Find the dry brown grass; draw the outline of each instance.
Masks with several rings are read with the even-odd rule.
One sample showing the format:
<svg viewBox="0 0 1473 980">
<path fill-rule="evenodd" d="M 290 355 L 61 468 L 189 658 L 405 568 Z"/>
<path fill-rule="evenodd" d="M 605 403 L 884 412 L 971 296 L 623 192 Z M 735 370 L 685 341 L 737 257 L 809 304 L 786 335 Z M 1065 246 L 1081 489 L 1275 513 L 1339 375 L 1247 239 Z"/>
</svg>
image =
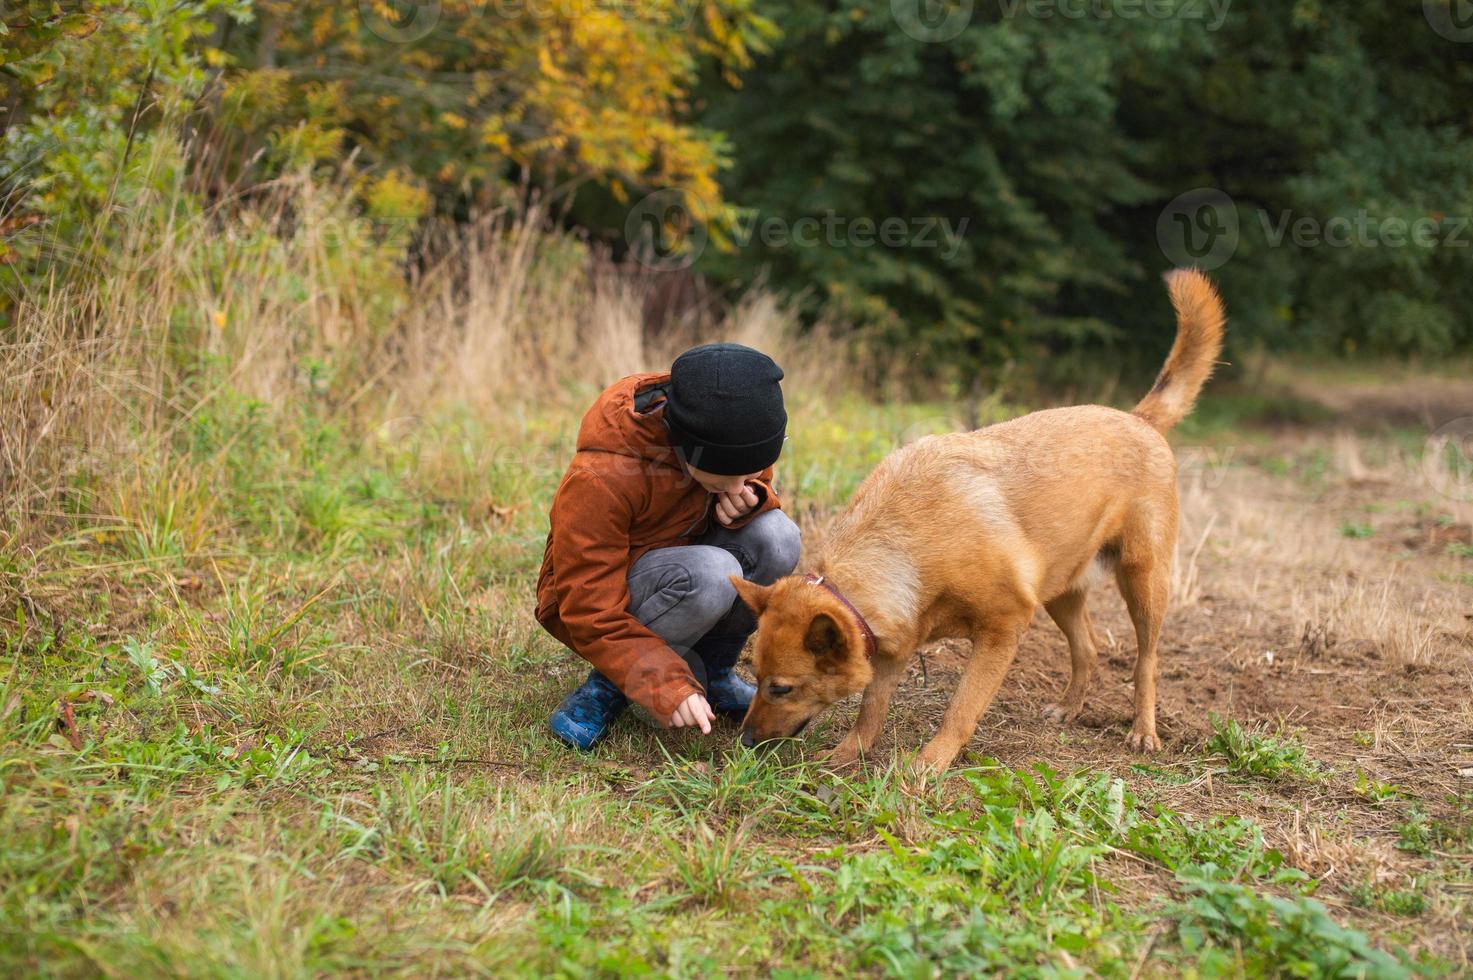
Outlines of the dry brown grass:
<svg viewBox="0 0 1473 980">
<path fill-rule="evenodd" d="M 183 225 L 150 221 L 147 208 L 115 217 L 119 239 L 96 274 L 22 299 L 0 348 L 0 402 L 10 407 L 0 420 L 0 511 L 16 534 L 30 519 L 59 512 L 68 493 L 82 495 L 82 509 L 129 525 L 140 511 L 185 504 L 186 538 L 213 519 L 198 492 L 212 476 L 186 472 L 202 460 L 175 458 L 174 442 L 181 430 L 224 395 L 256 399 L 265 409 L 262 425 L 310 406 L 326 408 L 336 422 L 360 433 L 403 431 L 438 411 L 469 411 L 486 421 L 633 373 L 661 369 L 685 346 L 713 339 L 733 339 L 774 353 L 797 383 L 832 385 L 845 374 L 846 352 L 822 330 L 798 343 L 794 316 L 760 288 L 652 340 L 641 321 L 641 307 L 656 279 L 618 270 L 570 238 L 550 230 L 544 213 L 494 214 L 466 226 L 430 235 L 426 248 L 438 258 L 408 279 L 400 265 L 409 232 L 353 214 L 345 195 L 300 176 L 279 181 L 243 210 L 213 213 Z"/>
<path fill-rule="evenodd" d="M 1201 598 L 1200 561 L 1204 548 L 1224 563 L 1211 588 L 1215 594 L 1288 612 L 1307 642 L 1322 646 L 1339 642 L 1365 645 L 1390 663 L 1417 666 L 1466 647 L 1466 588 L 1457 581 L 1463 565 L 1447 552 L 1416 553 L 1402 550 L 1402 540 L 1415 523 L 1410 511 L 1421 502 L 1437 511 L 1438 520 L 1455 526 L 1468 511 L 1465 502 L 1431 493 L 1418 460 L 1398 459 L 1381 467 L 1372 479 L 1362 461 L 1365 439 L 1342 431 L 1335 436 L 1333 461 L 1321 487 L 1305 490 L 1269 479 L 1257 468 L 1227 467 L 1188 471 L 1182 490 L 1183 516 L 1175 601 L 1191 603 Z M 1316 444 L 1303 440 L 1281 444 L 1290 455 Z"/>
</svg>

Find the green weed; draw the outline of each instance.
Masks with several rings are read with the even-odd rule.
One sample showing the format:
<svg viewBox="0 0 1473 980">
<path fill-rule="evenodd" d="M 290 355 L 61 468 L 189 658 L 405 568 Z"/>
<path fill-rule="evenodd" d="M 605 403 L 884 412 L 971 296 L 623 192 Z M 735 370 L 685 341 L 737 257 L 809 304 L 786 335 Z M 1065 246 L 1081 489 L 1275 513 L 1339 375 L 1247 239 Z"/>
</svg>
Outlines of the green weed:
<svg viewBox="0 0 1473 980">
<path fill-rule="evenodd" d="M 1196 957 L 1197 965 L 1204 975 L 1230 974 L 1304 976 L 1351 976 L 1397 978 L 1413 976 L 1412 969 L 1385 951 L 1375 948 L 1363 933 L 1337 924 L 1321 903 L 1304 897 L 1291 899 L 1262 894 L 1249 887 L 1212 875 L 1200 877 L 1189 873 L 1177 876 L 1190 898 L 1177 906 L 1177 933 L 1184 950 Z"/>
<path fill-rule="evenodd" d="M 1393 784 L 1383 782 L 1370 777 L 1365 771 L 1357 769 L 1355 792 L 1361 797 L 1377 805 L 1407 795 L 1404 790 Z"/>
<path fill-rule="evenodd" d="M 1470 817 L 1470 808 L 1473 804 L 1473 797 L 1466 796 L 1452 801 L 1460 807 L 1457 816 L 1450 820 L 1433 818 L 1422 805 L 1414 803 L 1407 808 L 1405 821 L 1397 827 L 1399 848 L 1422 857 L 1431 857 L 1435 852 L 1473 851 L 1473 821 Z"/>
<path fill-rule="evenodd" d="M 1212 721 L 1214 732 L 1207 742 L 1208 751 L 1226 760 L 1228 771 L 1235 774 L 1271 779 L 1293 778 L 1310 779 L 1318 778 L 1322 773 L 1320 767 L 1310 759 L 1301 743 L 1296 739 L 1246 730 L 1235 720 L 1214 717 Z"/>
</svg>

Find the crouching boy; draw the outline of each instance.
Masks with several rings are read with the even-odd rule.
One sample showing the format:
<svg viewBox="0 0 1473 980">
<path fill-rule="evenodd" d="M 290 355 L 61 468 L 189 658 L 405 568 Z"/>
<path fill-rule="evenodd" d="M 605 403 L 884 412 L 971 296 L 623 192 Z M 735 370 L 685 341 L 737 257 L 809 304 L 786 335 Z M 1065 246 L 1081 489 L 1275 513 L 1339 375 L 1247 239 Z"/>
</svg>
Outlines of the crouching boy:
<svg viewBox="0 0 1473 980">
<path fill-rule="evenodd" d="M 583 418 L 573 459 L 553 499 L 549 534 L 537 591 L 537 619 L 550 633 L 594 666 L 586 681 L 563 701 L 548 722 L 559 740 L 585 751 L 599 741 L 631 699 L 670 727 L 697 726 L 707 734 L 717 714 L 740 721 L 756 690 L 732 670 L 756 620 L 738 599 L 730 578 L 735 575 L 766 585 L 793 571 L 799 556 L 799 531 L 781 510 L 773 485 L 773 467 L 783 445 L 787 420 L 780 385 L 784 373 L 770 357 L 735 343 L 696 346 L 676 359 L 669 373 L 634 375 L 608 387 Z"/>
</svg>

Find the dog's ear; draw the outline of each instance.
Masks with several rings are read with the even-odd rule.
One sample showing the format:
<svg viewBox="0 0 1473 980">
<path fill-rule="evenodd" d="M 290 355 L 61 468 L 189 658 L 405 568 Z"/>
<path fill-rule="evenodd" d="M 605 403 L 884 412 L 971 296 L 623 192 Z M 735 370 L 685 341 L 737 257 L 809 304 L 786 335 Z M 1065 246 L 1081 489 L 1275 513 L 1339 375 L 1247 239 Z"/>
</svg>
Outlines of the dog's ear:
<svg viewBox="0 0 1473 980">
<path fill-rule="evenodd" d="M 765 587 L 745 579 L 738 575 L 733 575 L 729 577 L 735 587 L 739 597 L 752 611 L 756 615 L 760 616 L 766 607 L 771 591 L 771 587 Z"/>
<path fill-rule="evenodd" d="M 846 639 L 838 623 L 826 613 L 817 613 L 811 622 L 805 635 L 804 648 L 820 663 L 839 664 L 846 658 Z"/>
</svg>

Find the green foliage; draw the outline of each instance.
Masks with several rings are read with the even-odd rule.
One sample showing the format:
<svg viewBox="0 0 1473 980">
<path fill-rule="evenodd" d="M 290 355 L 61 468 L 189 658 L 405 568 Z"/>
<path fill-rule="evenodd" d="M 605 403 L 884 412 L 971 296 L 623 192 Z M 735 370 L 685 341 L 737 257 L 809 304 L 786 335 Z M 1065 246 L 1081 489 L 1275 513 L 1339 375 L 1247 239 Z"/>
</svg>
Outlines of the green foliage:
<svg viewBox="0 0 1473 980">
<path fill-rule="evenodd" d="M 1473 78 L 1469 48 L 1430 30 L 1421 4 L 1294 2 L 1217 5 L 1181 2 L 1131 17 L 1112 5 L 1021 4 L 942 6 L 870 0 L 834 5 L 802 0 L 774 0 L 768 8 L 784 37 L 735 90 L 712 84 L 706 122 L 732 136 L 734 160 L 727 195 L 763 219 L 936 219 L 969 223 L 957 249 L 760 242 L 708 265 L 716 274 L 745 277 L 766 268 L 777 285 L 803 291 L 807 314 L 872 325 L 893 344 L 943 371 L 961 357 L 960 375 L 1001 374 L 1015 357 L 1047 371 L 1081 370 L 1087 360 L 1049 355 L 1115 350 L 1156 364 L 1172 328 L 1156 276 L 1171 264 L 1158 241 L 1158 221 L 1175 197 L 1196 188 L 1216 188 L 1233 202 L 1210 218 L 1224 228 L 1237 221 L 1236 250 L 1217 272 L 1232 315 L 1229 345 L 1437 353 L 1473 344 L 1466 308 L 1473 299 L 1473 128 L 1458 107 Z M 959 24 L 924 41 L 912 35 L 943 15 Z M 1419 221 L 1427 233 L 1418 239 L 1407 232 Z M 906 12 L 923 21 L 902 30 Z"/>
<path fill-rule="evenodd" d="M 1043 3 L 969 7 L 957 33 L 928 41 L 914 3 L 862 0 L 832 8 L 809 0 L 655 0 L 637 7 L 371 3 L 288 3 L 283 0 L 121 0 L 83 12 L 46 2 L 0 22 L 0 64 L 14 86 L 0 158 L 12 211 L 1 221 L 0 270 L 10 290 L 62 270 L 104 270 L 117 260 L 115 212 L 154 208 L 160 228 L 191 219 L 263 178 L 346 169 L 353 205 L 398 262 L 431 210 L 462 219 L 484 207 L 525 204 L 530 190 L 559 201 L 566 219 L 621 250 L 631 205 L 646 189 L 669 188 L 713 238 L 701 268 L 721 280 L 767 279 L 795 296 L 807 316 L 865 329 L 882 350 L 903 349 L 967 386 L 1027 365 L 1047 375 L 1081 374 L 1108 351 L 1153 366 L 1172 330 L 1155 275 L 1168 265 L 1157 232 L 1170 201 L 1197 187 L 1228 194 L 1237 245 L 1219 275 L 1233 315 L 1232 345 L 1441 354 L 1473 344 L 1463 308 L 1473 303 L 1473 191 L 1469 123 L 1456 111 L 1473 75 L 1469 51 L 1432 31 L 1418 5 L 1295 3 L 1146 5 L 1139 17 Z"/>
<path fill-rule="evenodd" d="M 51 77 L 48 67 L 30 63 L 35 59 L 41 59 L 63 39 L 87 37 L 99 27 L 97 16 L 85 12 L 65 11 L 60 2 L 32 0 L 20 14 L 7 11 L 0 23 L 0 69 L 13 78 L 25 79 L 33 84 L 44 82 Z"/>
<path fill-rule="evenodd" d="M 1247 886 L 1215 877 L 1184 874 L 1177 879 L 1191 897 L 1178 908 L 1178 934 L 1185 950 L 1198 956 L 1198 965 L 1207 976 L 1222 973 L 1298 976 L 1353 976 L 1387 978 L 1412 977 L 1412 970 L 1388 953 L 1374 947 L 1363 933 L 1337 924 L 1321 903 L 1303 897 L 1291 899 L 1262 894 Z"/>
<path fill-rule="evenodd" d="M 1308 876 L 1284 866 L 1282 855 L 1264 847 L 1260 830 L 1250 821 L 1232 816 L 1201 823 L 1164 809 L 1145 810 L 1118 780 L 1105 775 L 1058 776 L 1041 766 L 1025 773 L 987 766 L 959 773 L 966 792 L 928 803 L 916 816 L 928 830 L 917 835 L 913 818 L 908 840 L 877 827 L 883 847 L 869 850 L 834 849 L 819 864 L 787 868 L 801 896 L 773 907 L 792 934 L 788 941 L 813 953 L 834 946 L 859 953 L 853 964 L 904 977 L 925 970 L 1030 972 L 1047 963 L 1059 968 L 1076 956 L 1105 975 L 1125 974 L 1133 958 L 1117 937 L 1132 919 L 1107 898 L 1113 889 L 1096 871 L 1111 852 L 1124 851 L 1158 863 L 1175 873 L 1186 900 L 1168 903 L 1166 912 L 1176 918 L 1184 961 L 1205 976 L 1229 971 L 1270 972 L 1276 963 L 1291 964 L 1292 975 L 1408 975 L 1402 962 L 1373 946 L 1363 933 L 1337 925 L 1320 904 L 1303 897 L 1283 898 L 1265 889 L 1307 890 Z"/>
<path fill-rule="evenodd" d="M 1356 886 L 1350 890 L 1350 896 L 1353 903 L 1361 907 L 1375 909 L 1394 915 L 1409 917 L 1420 916 L 1426 909 L 1427 903 L 1424 891 L 1425 883 L 1412 879 L 1412 888 L 1405 890 L 1393 890 L 1382 886 L 1367 884 Z"/>
<path fill-rule="evenodd" d="M 0 35 L 0 54 L 22 97 L 7 116 L 0 156 L 6 192 L 19 211 L 8 224 L 22 232 L 0 248 L 7 276 L 36 275 L 78 268 L 97 272 L 108 267 L 119 240 L 109 222 L 114 210 L 156 206 L 157 191 L 173 187 L 185 176 L 185 152 L 176 127 L 207 82 L 201 38 L 214 30 L 212 18 L 248 18 L 250 0 L 187 0 L 169 5 L 145 0 L 119 0 L 84 14 L 45 13 L 61 4 L 34 4 L 26 16 L 41 25 Z"/>
<path fill-rule="evenodd" d="M 1473 852 L 1473 820 L 1469 817 L 1473 809 L 1473 796 L 1465 796 L 1455 800 L 1459 805 L 1459 815 L 1452 821 L 1432 818 L 1423 806 L 1415 803 L 1408 807 L 1405 821 L 1397 828 L 1399 848 L 1419 856 L 1428 857 L 1439 851 L 1458 852 Z"/>
<path fill-rule="evenodd" d="M 263 181 L 340 172 L 350 186 L 350 214 L 390 252 L 395 267 L 409 259 L 420 223 L 439 199 L 444 214 L 460 219 L 493 207 L 526 206 L 530 194 L 572 208 L 572 190 L 597 184 L 599 201 L 625 208 L 631 191 L 660 186 L 711 205 L 701 213 L 719 228 L 724 211 L 715 177 L 726 153 L 723 138 L 686 120 L 687 93 L 701 63 L 727 72 L 744 66 L 772 29 L 747 0 L 702 2 L 699 17 L 677 0 L 625 7 L 521 5 L 511 12 L 469 0 L 421 5 L 384 2 L 300 4 L 274 0 L 118 0 L 80 15 L 44 1 L 0 22 L 0 67 L 14 82 L 0 153 L 7 212 L 0 221 L 0 275 L 6 301 L 59 278 L 117 279 L 115 266 L 191 221 L 214 221 L 218 210 L 259 198 Z M 137 218 L 151 212 L 159 231 L 145 242 L 121 240 L 120 212 Z M 280 215 L 288 226 L 306 215 Z"/>
<path fill-rule="evenodd" d="M 1355 791 L 1358 795 L 1374 804 L 1379 805 L 1394 799 L 1406 796 L 1406 792 L 1396 785 L 1380 781 L 1370 776 L 1363 770 L 1357 769 Z"/>
<path fill-rule="evenodd" d="M 1297 739 L 1246 730 L 1235 720 L 1214 717 L 1212 721 L 1214 731 L 1207 743 L 1207 750 L 1224 758 L 1231 773 L 1270 779 L 1283 779 L 1287 778 L 1314 779 L 1321 775 L 1320 767 L 1309 758 L 1303 746 Z"/>
</svg>

